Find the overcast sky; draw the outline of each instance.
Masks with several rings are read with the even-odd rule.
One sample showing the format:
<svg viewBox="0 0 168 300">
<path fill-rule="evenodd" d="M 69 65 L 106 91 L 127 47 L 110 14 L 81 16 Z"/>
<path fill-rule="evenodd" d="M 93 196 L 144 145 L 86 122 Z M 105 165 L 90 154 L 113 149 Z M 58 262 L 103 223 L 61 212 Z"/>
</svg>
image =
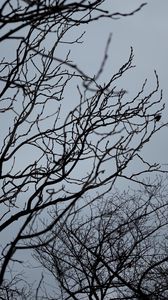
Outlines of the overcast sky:
<svg viewBox="0 0 168 300">
<path fill-rule="evenodd" d="M 83 38 L 84 44 L 72 45 L 72 51 L 71 56 L 77 62 L 79 67 L 92 76 L 98 70 L 103 56 L 106 42 L 110 33 L 112 33 L 112 40 L 109 52 L 109 59 L 101 80 L 108 80 L 109 76 L 125 63 L 129 56 L 131 45 L 134 49 L 134 62 L 137 68 L 122 81 L 123 88 L 127 89 L 130 95 L 139 91 L 146 77 L 149 79 L 149 84 L 152 90 L 155 86 L 154 68 L 156 69 L 160 80 L 160 87 L 163 89 L 164 101 L 167 105 L 168 86 L 167 82 L 168 78 L 168 0 L 149 0 L 147 5 L 139 12 L 133 16 L 114 21 L 102 19 L 98 22 L 93 23 L 88 26 L 83 26 L 83 30 L 87 31 Z M 161 163 L 168 163 L 167 157 L 168 149 L 168 126 L 163 131 L 158 134 L 144 151 L 148 158 Z M 143 2 L 136 0 L 107 0 L 107 8 L 111 6 L 113 11 L 128 12 L 138 7 Z M 168 121 L 168 104 L 164 113 L 163 119 Z M 74 30 L 74 36 L 76 34 Z"/>
<path fill-rule="evenodd" d="M 112 40 L 109 52 L 108 62 L 106 66 L 101 81 L 107 81 L 109 77 L 117 71 L 128 58 L 130 53 L 130 47 L 132 46 L 134 50 L 134 63 L 137 67 L 121 80 L 120 85 L 128 91 L 130 96 L 134 94 L 140 90 L 145 78 L 148 78 L 151 89 L 155 88 L 154 68 L 159 76 L 160 86 L 163 90 L 164 100 L 167 103 L 168 87 L 167 81 L 168 77 L 168 41 L 167 37 L 168 33 L 168 0 L 149 0 L 142 10 L 130 17 L 123 17 L 118 20 L 102 19 L 79 28 L 76 28 L 71 32 L 72 38 L 76 38 L 82 31 L 86 31 L 83 40 L 83 44 L 73 45 L 62 44 L 61 49 L 61 57 L 63 52 L 67 53 L 70 48 L 71 52 L 71 57 L 76 62 L 80 68 L 90 75 L 95 74 L 101 63 L 106 43 L 110 33 L 112 33 Z M 152 148 L 152 157 L 157 161 L 159 157 L 160 162 L 165 163 L 167 159 L 168 145 L 167 136 L 168 128 L 165 128 L 153 141 L 146 151 L 151 158 L 151 146 Z M 106 8 L 114 12 L 130 12 L 144 2 L 137 0 L 105 0 Z M 7 54 L 9 58 L 13 52 L 4 42 L 2 50 L 3 56 Z M 161 120 L 166 120 L 168 105 Z M 69 103 L 73 103 L 73 99 L 68 99 Z M 69 89 L 66 90 L 69 98 Z"/>
<path fill-rule="evenodd" d="M 122 64 L 126 62 L 130 52 L 130 47 L 132 46 L 134 50 L 134 64 L 136 65 L 136 69 L 129 73 L 122 83 L 126 89 L 128 89 L 130 95 L 140 89 L 145 78 L 147 77 L 149 81 L 149 87 L 154 88 L 155 83 L 154 70 L 155 68 L 159 76 L 160 86 L 163 90 L 163 98 L 165 103 L 167 103 L 168 87 L 167 81 L 168 79 L 168 0 L 149 0 L 142 10 L 133 16 L 114 21 L 102 19 L 98 22 L 93 23 L 83 29 L 87 29 L 86 33 L 83 39 L 85 44 L 72 48 L 72 57 L 78 61 L 80 67 L 85 69 L 83 71 L 94 73 L 100 65 L 102 56 L 104 52 L 105 44 L 110 33 L 112 33 L 112 41 L 109 53 L 109 59 L 104 72 L 104 80 L 119 68 Z M 151 158 L 151 152 L 153 159 L 162 163 L 167 163 L 168 143 L 168 129 L 167 127 L 160 132 L 146 149 L 146 153 L 149 159 Z M 127 0 L 107 0 L 108 8 L 112 7 L 113 11 L 128 12 L 138 7 L 143 1 Z M 168 120 L 168 106 L 167 104 L 162 120 Z"/>
</svg>

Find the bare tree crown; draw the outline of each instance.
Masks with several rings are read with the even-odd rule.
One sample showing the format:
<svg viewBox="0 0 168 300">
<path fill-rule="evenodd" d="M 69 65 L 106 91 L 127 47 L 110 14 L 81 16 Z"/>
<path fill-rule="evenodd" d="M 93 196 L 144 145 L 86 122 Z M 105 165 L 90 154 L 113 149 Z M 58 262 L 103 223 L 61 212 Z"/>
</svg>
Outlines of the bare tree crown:
<svg viewBox="0 0 168 300">
<path fill-rule="evenodd" d="M 50 232 L 72 212 L 74 208 L 87 193 L 91 193 L 92 201 L 111 190 L 118 179 L 144 184 L 143 179 L 143 174 L 161 171 L 159 164 L 146 161 L 142 154 L 141 150 L 160 129 L 166 125 L 160 121 L 164 105 L 162 101 L 162 92 L 159 86 L 159 80 L 156 70 L 154 74 L 155 86 L 147 93 L 145 80 L 140 91 L 131 99 L 126 91 L 117 87 L 119 79 L 134 67 L 133 62 L 133 48 L 130 49 L 130 54 L 124 65 L 103 84 L 100 78 L 107 60 L 109 47 L 111 40 L 110 36 L 105 47 L 104 57 L 96 74 L 92 76 L 83 71 L 77 63 L 71 60 L 71 53 L 69 49 L 72 44 L 83 42 L 84 36 L 83 32 L 73 39 L 68 39 L 72 30 L 103 18 L 116 19 L 133 15 L 141 9 L 145 4 L 141 4 L 136 10 L 127 13 L 107 11 L 105 8 L 106 0 L 98 1 L 36 0 L 2 0 L 0 6 L 0 46 L 4 53 L 0 62 L 0 74 L 1 86 L 0 95 L 1 133 L 0 156 L 0 176 L 1 188 L 0 203 L 1 207 L 0 228 L 3 237 L 6 236 L 5 245 L 2 245 L 1 256 L 0 284 L 3 297 L 11 298 L 14 292 L 17 298 L 23 294 L 6 276 L 12 265 L 19 264 L 19 251 L 27 251 L 35 248 L 39 248 L 50 242 Z M 62 53 L 58 50 L 60 45 L 68 46 L 67 52 Z M 138 170 L 130 171 L 132 161 L 138 164 Z M 54 207 L 57 212 L 54 218 L 50 214 Z M 9 234 L 13 230 L 13 237 Z M 14 275 L 14 282 L 18 282 Z"/>
</svg>

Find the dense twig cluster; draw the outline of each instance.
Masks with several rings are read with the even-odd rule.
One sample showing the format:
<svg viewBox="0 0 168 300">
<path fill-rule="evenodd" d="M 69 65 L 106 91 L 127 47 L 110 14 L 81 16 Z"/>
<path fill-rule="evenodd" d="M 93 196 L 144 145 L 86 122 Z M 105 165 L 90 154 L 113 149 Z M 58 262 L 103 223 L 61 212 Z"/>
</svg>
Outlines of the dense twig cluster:
<svg viewBox="0 0 168 300">
<path fill-rule="evenodd" d="M 108 299 L 139 299 L 144 300 L 167 299 L 168 295 L 167 266 L 168 255 L 167 246 L 167 229 L 168 225 L 167 218 L 167 189 L 163 181 L 158 180 L 154 188 L 144 188 L 144 190 L 120 193 L 118 191 L 107 198 L 98 199 L 96 203 L 92 204 L 84 211 L 76 207 L 67 219 L 58 223 L 56 227 L 49 233 L 55 237 L 51 242 L 36 250 L 36 257 L 52 275 L 56 282 L 57 289 L 49 292 L 49 294 L 55 293 L 55 299 L 97 299 L 101 300 Z"/>
<path fill-rule="evenodd" d="M 92 191 L 92 199 L 97 198 L 97 194 L 104 194 L 111 189 L 118 178 L 122 178 L 136 182 L 142 182 L 142 173 L 147 172 L 159 171 L 160 166 L 156 164 L 150 164 L 141 156 L 141 150 L 154 134 L 164 126 L 156 117 L 160 115 L 165 106 L 161 103 L 163 94 L 159 91 L 159 79 L 155 71 L 156 87 L 149 92 L 145 92 L 146 80 L 141 89 L 134 98 L 130 99 L 124 90 L 117 89 L 118 80 L 132 67 L 133 53 L 132 49 L 127 61 L 105 84 L 99 83 L 99 78 L 104 69 L 110 38 L 107 43 L 104 58 L 97 73 L 94 77 L 84 73 L 76 63 L 71 61 L 70 52 L 58 57 L 57 53 L 61 44 L 68 45 L 75 43 L 81 43 L 83 32 L 76 38 L 67 41 L 67 37 L 72 28 L 106 17 L 113 19 L 117 17 L 132 15 L 144 5 L 129 13 L 115 13 L 106 11 L 103 6 L 106 1 L 51 1 L 7 0 L 1 2 L 0 15 L 0 25 L 1 33 L 0 40 L 2 47 L 10 47 L 13 51 L 2 58 L 0 64 L 0 78 L 1 82 L 0 103 L 1 125 L 0 174 L 1 187 L 0 204 L 1 209 L 0 222 L 0 230 L 7 240 L 2 244 L 1 257 L 0 284 L 4 284 L 4 280 L 11 263 L 18 262 L 17 253 L 21 250 L 36 248 L 48 243 L 52 237 L 48 235 L 63 218 L 70 214 L 76 204 L 87 192 Z M 138 162 L 138 171 L 130 172 L 129 166 L 132 161 Z M 47 212 L 55 206 L 58 211 L 54 219 Z M 9 283 L 3 285 L 5 294 L 8 289 Z M 11 227 L 13 231 L 10 238 Z M 68 89 L 69 95 L 66 100 Z M 47 217 L 47 221 L 42 220 Z"/>
<path fill-rule="evenodd" d="M 58 0 L 17 0 L 13 1 L 9 0 L 4 0 L 1 5 L 0 14 L 0 28 L 2 33 L 0 38 L 0 42 L 9 39 L 21 39 L 25 36 L 22 35 L 22 29 L 26 28 L 30 26 L 34 27 L 41 31 L 42 29 L 46 31 L 54 32 L 55 28 L 55 25 L 59 25 L 59 30 L 63 26 L 67 25 L 70 26 L 78 26 L 82 24 L 87 24 L 92 21 L 95 21 L 101 18 L 108 18 L 115 19 L 119 18 L 123 16 L 130 16 L 134 14 L 140 10 L 146 3 L 141 4 L 138 8 L 128 13 L 114 12 L 116 13 L 110 12 L 103 8 L 103 4 L 107 1 L 105 0 L 93 0 L 89 1 L 85 0 L 76 1 Z M 10 25 L 14 25 L 15 25 L 12 29 Z"/>
</svg>

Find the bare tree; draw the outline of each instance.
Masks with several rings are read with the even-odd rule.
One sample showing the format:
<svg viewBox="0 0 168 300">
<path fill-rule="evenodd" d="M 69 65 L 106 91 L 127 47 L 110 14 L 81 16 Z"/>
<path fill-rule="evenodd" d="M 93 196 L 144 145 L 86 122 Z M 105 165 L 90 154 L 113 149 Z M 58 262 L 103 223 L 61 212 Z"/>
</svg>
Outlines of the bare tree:
<svg viewBox="0 0 168 300">
<path fill-rule="evenodd" d="M 105 48 L 105 54 L 99 69 L 93 77 L 86 73 L 71 59 L 69 50 L 58 58 L 59 46 L 63 44 L 65 48 L 73 44 L 82 42 L 83 33 L 72 39 L 69 34 L 73 29 L 105 17 L 113 19 L 123 16 L 129 16 L 141 9 L 144 4 L 135 10 L 126 14 L 109 12 L 104 9 L 105 1 L 43 1 L 3 0 L 1 4 L 0 13 L 1 45 L 4 55 L 0 63 L 0 69 L 1 91 L 0 95 L 1 131 L 0 174 L 1 187 L 0 204 L 1 208 L 0 225 L 0 230 L 2 234 L 0 282 L 4 289 L 8 288 L 7 279 L 7 271 L 11 264 L 20 263 L 16 253 L 41 246 L 36 243 L 36 237 L 43 238 L 48 242 L 48 234 L 61 219 L 69 213 L 86 192 L 92 191 L 93 198 L 110 190 L 118 178 L 122 178 L 136 182 L 142 182 L 142 173 L 160 170 L 160 166 L 156 164 L 148 164 L 141 155 L 141 149 L 165 124 L 158 122 L 156 116 L 161 115 L 164 106 L 162 102 L 162 92 L 160 92 L 158 76 L 155 71 L 156 85 L 149 93 L 145 92 L 146 80 L 136 95 L 131 100 L 124 90 L 117 89 L 117 83 L 124 73 L 132 68 L 133 50 L 125 64 L 105 83 L 101 84 L 100 77 L 106 63 L 110 37 Z M 134 161 L 138 161 L 138 172 L 130 172 L 129 166 Z M 58 213 L 56 218 L 51 218 L 47 211 L 56 206 Z M 73 95 L 66 99 L 67 91 L 71 91 L 73 87 Z M 69 104 L 75 94 L 74 104 Z"/>
<path fill-rule="evenodd" d="M 168 213 L 167 188 L 163 179 L 159 179 L 155 184 L 155 188 L 142 188 L 138 191 L 130 191 L 121 193 L 117 192 L 107 198 L 99 199 L 88 207 L 85 212 L 78 208 L 74 209 L 73 213 L 65 220 L 61 222 L 50 232 L 50 236 L 54 235 L 55 237 L 50 243 L 36 250 L 36 257 L 42 264 L 53 276 L 57 284 L 57 288 L 55 292 L 58 295 L 53 299 L 80 299 L 99 300 L 134 299 L 149 300 L 162 299 L 166 300 L 168 296 L 168 252 L 167 248 L 168 230 Z"/>
</svg>

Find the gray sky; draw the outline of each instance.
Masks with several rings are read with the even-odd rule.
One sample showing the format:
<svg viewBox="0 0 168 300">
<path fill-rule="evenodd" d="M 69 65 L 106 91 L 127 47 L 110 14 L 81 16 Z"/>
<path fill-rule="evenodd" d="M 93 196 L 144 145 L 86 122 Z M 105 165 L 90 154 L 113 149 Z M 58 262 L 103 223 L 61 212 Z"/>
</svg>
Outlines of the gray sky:
<svg viewBox="0 0 168 300">
<path fill-rule="evenodd" d="M 80 29 L 76 28 L 70 33 L 72 39 L 78 37 L 81 32 L 87 30 L 83 38 L 83 44 L 74 44 L 70 45 L 64 44 L 60 47 L 61 52 L 58 51 L 58 56 L 63 57 L 63 52 L 67 53 L 70 48 L 71 52 L 71 57 L 78 64 L 79 68 L 90 75 L 96 73 L 100 66 L 104 52 L 105 46 L 110 33 L 112 33 L 112 41 L 109 49 L 108 60 L 101 78 L 100 79 L 102 83 L 107 81 L 127 60 L 129 56 L 131 45 L 134 49 L 134 63 L 137 67 L 125 75 L 119 82 L 119 87 L 128 90 L 127 97 L 131 97 L 137 93 L 141 88 L 145 78 L 148 78 L 148 89 L 153 90 L 155 87 L 155 82 L 154 69 L 156 69 L 160 80 L 160 87 L 163 88 L 163 96 L 164 102 L 167 102 L 168 87 L 167 86 L 168 70 L 167 63 L 168 43 L 167 39 L 168 27 L 168 0 L 148 0 L 146 6 L 134 15 L 130 17 L 123 17 L 118 20 L 103 19 L 84 26 Z M 148 160 L 167 164 L 168 141 L 167 137 L 168 127 L 160 131 L 144 150 L 145 155 Z M 115 12 L 129 12 L 138 7 L 143 2 L 139 0 L 106 0 L 106 8 Z M 71 105 L 75 105 L 80 100 L 76 96 L 74 86 L 68 87 L 65 96 L 65 108 L 68 113 Z M 10 47 L 6 48 L 4 42 L 4 55 L 11 56 L 13 52 Z M 19 158 L 19 163 L 22 164 L 26 161 L 24 153 Z M 167 105 L 161 121 L 167 119 Z M 7 127 L 5 119 L 2 126 Z"/>
<path fill-rule="evenodd" d="M 145 78 L 148 78 L 148 86 L 152 89 L 155 85 L 154 68 L 157 72 L 160 80 L 160 86 L 163 90 L 164 102 L 167 102 L 168 86 L 167 87 L 168 69 L 168 41 L 167 37 L 168 33 L 168 0 L 148 0 L 146 5 L 141 11 L 130 17 L 124 17 L 118 20 L 103 19 L 84 26 L 80 29 L 76 28 L 70 33 L 72 38 L 77 38 L 80 33 L 86 30 L 83 40 L 83 44 L 74 44 L 70 45 L 62 44 L 61 48 L 60 57 L 70 49 L 71 51 L 71 57 L 76 62 L 80 68 L 90 75 L 95 74 L 101 63 L 106 43 L 110 33 L 112 33 L 112 40 L 109 52 L 108 61 L 101 78 L 102 83 L 106 81 L 114 73 L 125 63 L 129 56 L 131 45 L 134 49 L 134 63 L 137 67 L 121 79 L 119 87 L 127 89 L 130 97 L 140 90 Z M 159 157 L 160 162 L 165 163 L 167 159 L 168 143 L 165 138 L 168 129 L 166 127 L 150 144 L 145 151 L 149 158 L 151 158 L 151 146 L 152 148 L 152 157 L 157 161 Z M 144 1 L 138 0 L 107 0 L 105 8 L 117 12 L 129 12 L 138 7 Z M 74 86 L 73 85 L 71 94 L 71 89 L 67 89 L 66 93 L 69 103 L 75 103 Z M 10 47 L 6 47 L 4 42 L 2 52 L 10 58 L 13 53 Z M 166 120 L 167 116 L 167 107 L 161 120 Z M 69 95 L 74 95 L 70 100 Z M 5 121 L 2 125 L 5 126 Z"/>
<path fill-rule="evenodd" d="M 83 26 L 83 30 L 87 31 L 83 38 L 84 44 L 72 45 L 71 51 L 71 56 L 77 62 L 79 67 L 92 76 L 98 70 L 103 56 L 106 42 L 110 33 L 113 33 L 112 42 L 109 51 L 109 59 L 104 71 L 102 78 L 102 82 L 108 80 L 111 74 L 118 70 L 128 58 L 130 53 L 130 47 L 133 46 L 134 50 L 134 61 L 136 68 L 127 75 L 121 82 L 121 86 L 129 91 L 128 95 L 132 95 L 140 90 L 145 78 L 149 78 L 149 86 L 152 90 L 155 86 L 154 68 L 156 69 L 160 80 L 160 87 L 163 88 L 164 101 L 167 105 L 164 113 L 163 120 L 168 120 L 167 111 L 168 107 L 167 102 L 168 87 L 167 83 L 168 75 L 168 15 L 168 0 L 149 0 L 147 5 L 139 12 L 133 16 L 114 21 L 102 19 L 98 22 L 93 23 L 88 26 Z M 162 163 L 167 163 L 168 143 L 168 126 L 153 139 L 144 151 L 148 159 Z M 128 12 L 140 5 L 143 1 L 133 0 L 107 0 L 109 7 L 112 6 L 113 11 Z M 73 89 L 67 92 L 73 94 Z M 74 32 L 74 38 L 76 35 L 76 28 Z M 71 101 L 73 97 L 69 97 Z"/>
<path fill-rule="evenodd" d="M 131 45 L 134 49 L 134 63 L 137 68 L 129 72 L 122 82 L 124 88 L 128 89 L 129 95 L 136 93 L 140 89 L 145 78 L 148 78 L 149 88 L 153 88 L 155 84 L 154 70 L 155 68 L 159 76 L 160 86 L 163 90 L 163 99 L 167 106 L 168 84 L 167 86 L 168 72 L 168 0 L 149 0 L 146 5 L 141 11 L 130 17 L 124 17 L 119 20 L 112 21 L 103 19 L 98 22 L 93 23 L 88 26 L 83 26 L 87 30 L 83 39 L 84 41 L 83 45 L 79 45 L 72 47 L 72 57 L 78 61 L 80 67 L 84 69 L 84 71 L 93 73 L 96 72 L 100 64 L 104 52 L 105 44 L 110 33 L 112 33 L 112 42 L 109 51 L 109 55 L 108 62 L 104 71 L 102 81 L 104 81 L 124 63 L 125 63 L 129 55 Z M 167 163 L 168 143 L 167 135 L 168 133 L 168 128 L 166 127 L 158 134 L 144 151 L 150 160 L 151 158 L 162 163 Z M 143 1 L 127 0 L 107 0 L 108 8 L 112 7 L 113 11 L 128 12 L 138 7 Z M 167 115 L 168 105 L 166 108 L 162 120 L 168 120 Z"/>
</svg>

